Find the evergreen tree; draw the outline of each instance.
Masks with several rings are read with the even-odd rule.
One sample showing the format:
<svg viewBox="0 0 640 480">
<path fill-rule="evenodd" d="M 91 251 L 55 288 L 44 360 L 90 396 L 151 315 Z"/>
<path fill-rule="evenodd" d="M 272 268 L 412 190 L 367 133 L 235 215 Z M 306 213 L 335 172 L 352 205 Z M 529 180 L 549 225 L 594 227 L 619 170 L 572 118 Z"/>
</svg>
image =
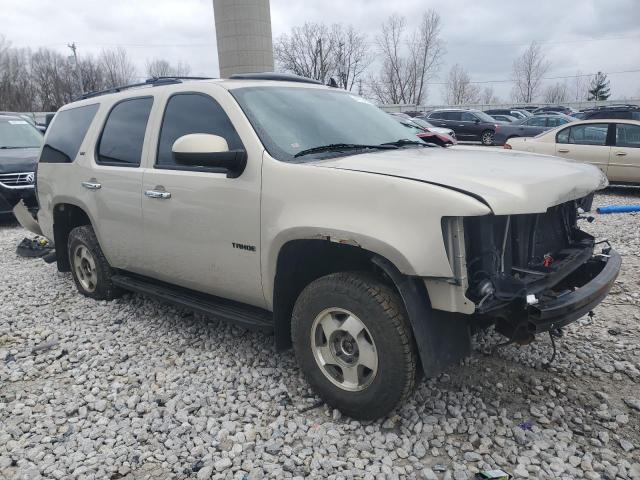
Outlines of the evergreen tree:
<svg viewBox="0 0 640 480">
<path fill-rule="evenodd" d="M 588 100 L 607 100 L 610 95 L 610 83 L 608 79 L 606 74 L 602 72 L 598 72 L 591 81 L 589 91 L 589 96 Z"/>
</svg>

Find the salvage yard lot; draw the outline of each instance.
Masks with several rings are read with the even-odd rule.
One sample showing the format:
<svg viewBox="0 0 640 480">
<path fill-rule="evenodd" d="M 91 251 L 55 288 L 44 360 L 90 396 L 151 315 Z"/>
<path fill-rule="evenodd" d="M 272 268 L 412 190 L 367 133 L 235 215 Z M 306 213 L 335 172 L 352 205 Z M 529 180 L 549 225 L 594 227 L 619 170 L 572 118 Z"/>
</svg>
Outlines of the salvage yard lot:
<svg viewBox="0 0 640 480">
<path fill-rule="evenodd" d="M 471 478 L 479 469 L 502 468 L 521 478 L 640 479 L 640 214 L 598 216 L 594 224 L 582 226 L 600 238 L 608 238 L 624 258 L 621 274 L 609 297 L 596 309 L 594 318 L 584 318 L 565 329 L 565 336 L 557 341 L 558 355 L 551 367 L 545 367 L 553 351 L 547 335 L 528 346 L 507 346 L 491 353 L 491 347 L 503 340 L 489 331 L 475 337 L 475 354 L 437 379 L 421 382 L 412 398 L 389 418 L 370 423 L 352 421 L 322 405 L 307 387 L 290 352 L 275 353 L 271 336 L 232 327 L 132 294 L 112 302 L 96 302 L 77 293 L 70 276 L 39 260 L 16 257 L 15 246 L 28 233 L 14 225 L 0 225 L 0 478 L 209 478 Z M 596 196 L 596 205 L 639 203 L 640 190 L 616 188 Z"/>
</svg>

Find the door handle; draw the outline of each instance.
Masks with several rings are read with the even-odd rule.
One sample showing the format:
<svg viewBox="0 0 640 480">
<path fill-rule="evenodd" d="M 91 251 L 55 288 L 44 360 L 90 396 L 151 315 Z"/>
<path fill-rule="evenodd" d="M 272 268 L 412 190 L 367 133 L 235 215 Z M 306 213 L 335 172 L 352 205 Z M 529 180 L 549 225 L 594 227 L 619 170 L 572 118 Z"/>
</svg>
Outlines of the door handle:
<svg viewBox="0 0 640 480">
<path fill-rule="evenodd" d="M 615 155 L 618 156 L 625 156 L 628 154 L 625 152 L 615 152 Z"/>
<path fill-rule="evenodd" d="M 147 190 L 143 193 L 148 197 L 151 198 L 163 199 L 167 199 L 171 198 L 171 194 L 172 193 L 163 191 L 155 190 Z"/>
<path fill-rule="evenodd" d="M 558 152 L 561 153 L 569 153 L 570 150 L 568 149 L 558 149 Z"/>
<path fill-rule="evenodd" d="M 80 184 L 85 188 L 86 188 L 90 190 L 97 190 L 101 188 L 101 184 L 93 181 L 84 181 Z"/>
</svg>

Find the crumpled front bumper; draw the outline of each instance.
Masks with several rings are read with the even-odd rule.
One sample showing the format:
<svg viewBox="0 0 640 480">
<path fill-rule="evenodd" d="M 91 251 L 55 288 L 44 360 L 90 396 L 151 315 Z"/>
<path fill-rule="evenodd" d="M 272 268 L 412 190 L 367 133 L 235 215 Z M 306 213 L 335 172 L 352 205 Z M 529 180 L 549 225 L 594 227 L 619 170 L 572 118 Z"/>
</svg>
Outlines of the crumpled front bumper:
<svg viewBox="0 0 640 480">
<path fill-rule="evenodd" d="M 547 293 L 541 296 L 537 304 L 528 306 L 527 311 L 530 332 L 535 334 L 562 327 L 580 318 L 592 310 L 607 296 L 619 273 L 622 261 L 620 255 L 612 248 L 606 250 L 606 254 L 600 254 L 593 257 L 563 282 L 569 288 L 562 293 Z"/>
</svg>

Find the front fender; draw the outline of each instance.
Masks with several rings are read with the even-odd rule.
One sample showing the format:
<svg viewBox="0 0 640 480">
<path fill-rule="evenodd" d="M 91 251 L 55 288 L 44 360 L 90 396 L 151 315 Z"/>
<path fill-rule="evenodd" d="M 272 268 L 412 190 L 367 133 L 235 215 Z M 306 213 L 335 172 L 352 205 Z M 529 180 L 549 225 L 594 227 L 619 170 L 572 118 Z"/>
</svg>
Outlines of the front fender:
<svg viewBox="0 0 640 480">
<path fill-rule="evenodd" d="M 307 164 L 293 164 L 277 161 L 265 154 L 263 165 L 263 184 L 261 214 L 261 266 L 265 298 L 271 302 L 279 252 L 288 241 L 304 239 L 324 239 L 360 247 L 389 260 L 403 274 L 422 277 L 453 277 L 443 239 L 441 221 L 443 216 L 473 216 L 490 214 L 490 208 L 469 195 L 440 186 L 412 180 L 361 172 L 318 167 Z"/>
</svg>

